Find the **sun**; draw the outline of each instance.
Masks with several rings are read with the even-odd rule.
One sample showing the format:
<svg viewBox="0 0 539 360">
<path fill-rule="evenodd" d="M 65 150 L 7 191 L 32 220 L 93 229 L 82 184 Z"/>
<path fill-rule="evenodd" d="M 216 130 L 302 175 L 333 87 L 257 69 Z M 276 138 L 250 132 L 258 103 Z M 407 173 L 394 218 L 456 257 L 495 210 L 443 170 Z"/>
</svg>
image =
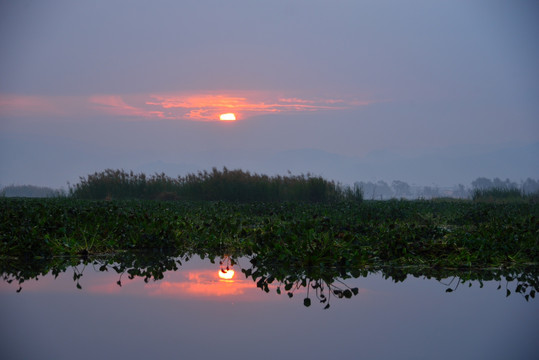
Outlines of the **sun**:
<svg viewBox="0 0 539 360">
<path fill-rule="evenodd" d="M 218 274 L 219 278 L 223 279 L 228 280 L 232 279 L 234 276 L 234 270 L 230 269 L 226 271 L 224 271 L 221 269 Z"/>
<path fill-rule="evenodd" d="M 225 113 L 220 115 L 220 120 L 223 121 L 235 121 L 236 119 L 236 117 L 234 113 Z"/>
</svg>

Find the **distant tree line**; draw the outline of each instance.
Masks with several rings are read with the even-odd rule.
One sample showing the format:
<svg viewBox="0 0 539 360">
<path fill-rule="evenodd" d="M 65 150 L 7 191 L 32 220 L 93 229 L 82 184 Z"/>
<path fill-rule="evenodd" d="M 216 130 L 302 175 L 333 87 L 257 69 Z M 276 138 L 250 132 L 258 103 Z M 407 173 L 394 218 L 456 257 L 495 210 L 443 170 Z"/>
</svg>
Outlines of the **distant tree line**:
<svg viewBox="0 0 539 360">
<path fill-rule="evenodd" d="M 444 197 L 459 198 L 477 198 L 478 195 L 487 192 L 497 191 L 497 195 L 501 196 L 502 192 L 508 196 L 526 196 L 539 194 L 539 181 L 529 178 L 519 184 L 508 179 L 504 180 L 497 178 L 491 179 L 483 177 L 479 177 L 471 183 L 471 188 L 465 187 L 462 183 L 452 187 L 422 186 L 410 185 L 404 181 L 396 180 L 390 183 L 384 181 L 370 182 L 356 182 L 353 187 L 361 189 L 365 199 L 373 199 L 382 200 L 394 198 L 405 198 L 409 199 L 422 198 L 428 199 Z"/>
<path fill-rule="evenodd" d="M 30 185 L 10 185 L 5 187 L 0 190 L 0 196 L 5 197 L 31 197 L 36 198 L 57 197 L 66 196 L 65 191 L 51 188 L 47 187 L 42 187 Z"/>
<path fill-rule="evenodd" d="M 472 182 L 470 187 L 459 184 L 452 187 L 426 186 L 411 185 L 403 181 L 395 180 L 390 183 L 381 180 L 374 182 L 356 182 L 351 188 L 310 174 L 295 176 L 271 176 L 256 174 L 240 170 L 229 170 L 225 167 L 221 170 L 205 171 L 173 178 L 162 173 L 149 176 L 126 171 L 109 169 L 80 178 L 80 183 L 69 187 L 69 194 L 63 190 L 27 185 L 11 185 L 0 189 L 0 196 L 11 197 L 49 197 L 70 196 L 76 198 L 101 199 L 132 199 L 136 198 L 166 200 L 184 199 L 189 200 L 273 201 L 305 201 L 320 202 L 346 200 L 362 201 L 362 199 L 385 200 L 394 198 L 413 199 L 421 198 L 426 199 L 446 197 L 453 198 L 492 198 L 539 197 L 539 181 L 529 178 L 519 183 L 507 179 L 479 177 Z"/>
<path fill-rule="evenodd" d="M 362 201 L 362 194 L 360 190 L 342 186 L 318 176 L 307 175 L 291 176 L 271 176 L 255 174 L 241 170 L 229 170 L 225 167 L 222 171 L 215 168 L 210 171 L 205 171 L 172 178 L 163 173 L 150 176 L 119 170 L 108 169 L 102 172 L 97 172 L 86 177 L 81 177 L 79 183 L 70 188 L 69 195 L 75 198 L 96 199 L 137 199 L 178 200 L 219 200 L 248 202 L 253 201 L 293 201 L 326 202 L 345 200 Z"/>
</svg>

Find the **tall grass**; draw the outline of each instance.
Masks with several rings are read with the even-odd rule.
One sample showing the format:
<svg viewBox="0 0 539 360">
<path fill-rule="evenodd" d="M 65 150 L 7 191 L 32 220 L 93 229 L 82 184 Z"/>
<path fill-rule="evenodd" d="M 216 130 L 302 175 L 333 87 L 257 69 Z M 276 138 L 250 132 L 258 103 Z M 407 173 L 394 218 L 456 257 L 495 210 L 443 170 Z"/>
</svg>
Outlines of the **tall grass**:
<svg viewBox="0 0 539 360">
<path fill-rule="evenodd" d="M 218 200 L 248 202 L 257 201 L 288 201 L 329 202 L 345 200 L 362 201 L 363 195 L 359 188 L 352 189 L 310 174 L 294 176 L 271 176 L 255 174 L 241 170 L 229 170 L 225 167 L 222 171 L 214 168 L 210 172 L 205 171 L 174 178 L 168 177 L 164 173 L 148 176 L 122 170 L 114 170 L 110 169 L 80 178 L 80 182 L 70 189 L 70 194 L 73 198 L 88 199 L 148 199 L 171 200 Z"/>
</svg>

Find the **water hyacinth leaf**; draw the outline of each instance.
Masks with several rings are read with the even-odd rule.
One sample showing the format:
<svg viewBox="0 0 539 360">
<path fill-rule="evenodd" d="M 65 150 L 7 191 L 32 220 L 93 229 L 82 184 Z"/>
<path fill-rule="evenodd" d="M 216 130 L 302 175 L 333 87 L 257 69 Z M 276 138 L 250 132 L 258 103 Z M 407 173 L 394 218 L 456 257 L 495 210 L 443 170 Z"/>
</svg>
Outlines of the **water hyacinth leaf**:
<svg viewBox="0 0 539 360">
<path fill-rule="evenodd" d="M 78 289 L 82 289 L 81 285 L 77 282 L 76 286 Z"/>
<path fill-rule="evenodd" d="M 352 288 L 351 290 L 355 296 L 356 295 L 357 295 L 359 291 L 359 289 L 357 288 Z"/>
<path fill-rule="evenodd" d="M 311 301 L 310 298 L 305 298 L 304 301 L 304 305 L 305 307 L 309 307 L 311 305 Z"/>
<path fill-rule="evenodd" d="M 287 283 L 285 286 L 285 291 L 288 291 L 292 288 L 293 284 L 291 283 Z"/>
<path fill-rule="evenodd" d="M 349 298 L 353 297 L 352 296 L 352 292 L 351 291 L 347 289 L 347 291 L 346 289 L 343 293 L 344 297 Z"/>
<path fill-rule="evenodd" d="M 280 295 L 281 293 L 280 287 L 278 287 L 277 286 L 276 293 Z"/>
<path fill-rule="evenodd" d="M 508 288 L 506 292 L 506 297 L 508 297 L 511 293 L 511 292 Z"/>
<path fill-rule="evenodd" d="M 293 297 L 293 293 L 289 292 L 287 294 L 289 298 L 292 298 Z"/>
<path fill-rule="evenodd" d="M 325 310 L 329 309 L 330 305 L 329 303 L 324 307 L 324 311 Z"/>
<path fill-rule="evenodd" d="M 449 288 L 448 289 L 447 288 L 445 292 L 449 293 L 454 291 L 452 290 L 454 289 Z"/>
</svg>

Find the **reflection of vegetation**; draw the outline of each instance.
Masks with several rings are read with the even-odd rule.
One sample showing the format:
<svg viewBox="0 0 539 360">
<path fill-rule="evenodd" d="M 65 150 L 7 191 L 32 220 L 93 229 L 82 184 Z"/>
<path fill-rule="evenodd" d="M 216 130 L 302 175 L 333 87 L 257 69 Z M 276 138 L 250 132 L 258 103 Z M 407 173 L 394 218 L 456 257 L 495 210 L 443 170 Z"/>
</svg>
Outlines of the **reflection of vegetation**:
<svg viewBox="0 0 539 360">
<path fill-rule="evenodd" d="M 539 267 L 535 266 L 522 266 L 524 267 L 508 268 L 470 269 L 454 269 L 432 268 L 416 267 L 394 268 L 386 268 L 381 271 L 386 279 L 392 279 L 396 282 L 404 282 L 409 275 L 416 277 L 424 277 L 428 279 L 435 279 L 446 286 L 446 292 L 452 292 L 457 290 L 460 285 L 471 287 L 474 282 L 478 282 L 481 289 L 484 285 L 483 282 L 488 281 L 498 281 L 498 290 L 502 289 L 506 289 L 506 296 L 511 295 L 511 287 L 514 293 L 519 293 L 527 300 L 535 298 L 536 293 L 539 289 Z"/>
<path fill-rule="evenodd" d="M 481 270 L 459 269 L 447 269 L 415 266 L 401 267 L 367 266 L 359 268 L 345 265 L 337 267 L 314 266 L 304 267 L 289 263 L 275 262 L 274 259 L 258 255 L 250 256 L 250 267 L 246 267 L 241 270 L 246 278 L 251 278 L 262 291 L 270 292 L 270 286 L 279 294 L 286 293 L 291 299 L 298 290 L 305 289 L 304 306 L 310 306 L 313 298 L 320 302 L 326 309 L 330 307 L 331 298 L 348 299 L 359 294 L 358 287 L 349 287 L 346 283 L 346 279 L 365 277 L 378 273 L 395 282 L 405 281 L 408 276 L 436 279 L 447 286 L 446 292 L 454 292 L 461 284 L 471 286 L 476 281 L 483 287 L 483 281 L 499 281 L 498 289 L 504 289 L 507 296 L 517 292 L 527 300 L 534 299 L 539 287 L 539 268 L 535 266 L 506 269 L 485 269 Z M 124 252 L 108 256 L 75 258 L 59 258 L 41 259 L 30 262 L 13 259 L 0 259 L 0 269 L 3 280 L 9 283 L 15 282 L 19 284 L 17 292 L 21 291 L 24 282 L 31 279 L 37 279 L 47 274 L 57 275 L 73 270 L 73 278 L 77 288 L 82 289 L 81 279 L 87 266 L 91 266 L 97 271 L 113 271 L 118 274 L 117 286 L 122 286 L 122 280 L 125 275 L 130 279 L 141 278 L 146 282 L 162 280 L 166 271 L 176 271 L 194 255 L 192 253 L 130 252 Z M 236 256 L 229 256 L 219 266 L 231 267 L 238 264 Z M 209 254 L 209 259 L 213 263 L 218 256 Z"/>
<path fill-rule="evenodd" d="M 109 256 L 74 258 L 61 258 L 39 259 L 32 261 L 9 259 L 0 260 L 0 269 L 3 280 L 9 283 L 16 282 L 20 285 L 18 292 L 20 291 L 24 282 L 31 279 L 37 279 L 48 274 L 53 274 L 56 278 L 59 274 L 67 272 L 70 268 L 73 272 L 73 279 L 76 283 L 77 288 L 82 288 L 79 281 L 83 275 L 84 269 L 88 266 L 92 266 L 96 271 L 105 272 L 112 270 L 119 274 L 117 284 L 121 286 L 122 277 L 125 275 L 130 279 L 137 277 L 143 278 L 145 282 L 152 280 L 162 280 L 166 271 L 176 271 L 183 261 L 188 261 L 191 254 L 185 254 L 181 257 L 169 256 L 159 252 L 123 252 Z"/>
<path fill-rule="evenodd" d="M 288 297 L 292 298 L 296 290 L 303 288 L 307 290 L 304 300 L 304 305 L 308 307 L 311 303 L 310 292 L 314 290 L 314 295 L 321 304 L 325 304 L 325 309 L 330 308 L 330 301 L 332 296 L 339 298 L 350 298 L 359 292 L 358 288 L 350 288 L 343 280 L 352 277 L 367 276 L 368 270 L 350 272 L 343 268 L 339 269 L 330 267 L 326 268 L 322 266 L 302 268 L 297 268 L 290 264 L 280 262 L 276 262 L 269 258 L 261 256 L 253 256 L 250 261 L 253 267 L 246 269 L 241 269 L 247 278 L 252 278 L 256 283 L 257 287 L 266 292 L 270 291 L 269 284 L 276 284 L 276 291 L 279 295 L 283 291 L 287 293 Z"/>
</svg>

